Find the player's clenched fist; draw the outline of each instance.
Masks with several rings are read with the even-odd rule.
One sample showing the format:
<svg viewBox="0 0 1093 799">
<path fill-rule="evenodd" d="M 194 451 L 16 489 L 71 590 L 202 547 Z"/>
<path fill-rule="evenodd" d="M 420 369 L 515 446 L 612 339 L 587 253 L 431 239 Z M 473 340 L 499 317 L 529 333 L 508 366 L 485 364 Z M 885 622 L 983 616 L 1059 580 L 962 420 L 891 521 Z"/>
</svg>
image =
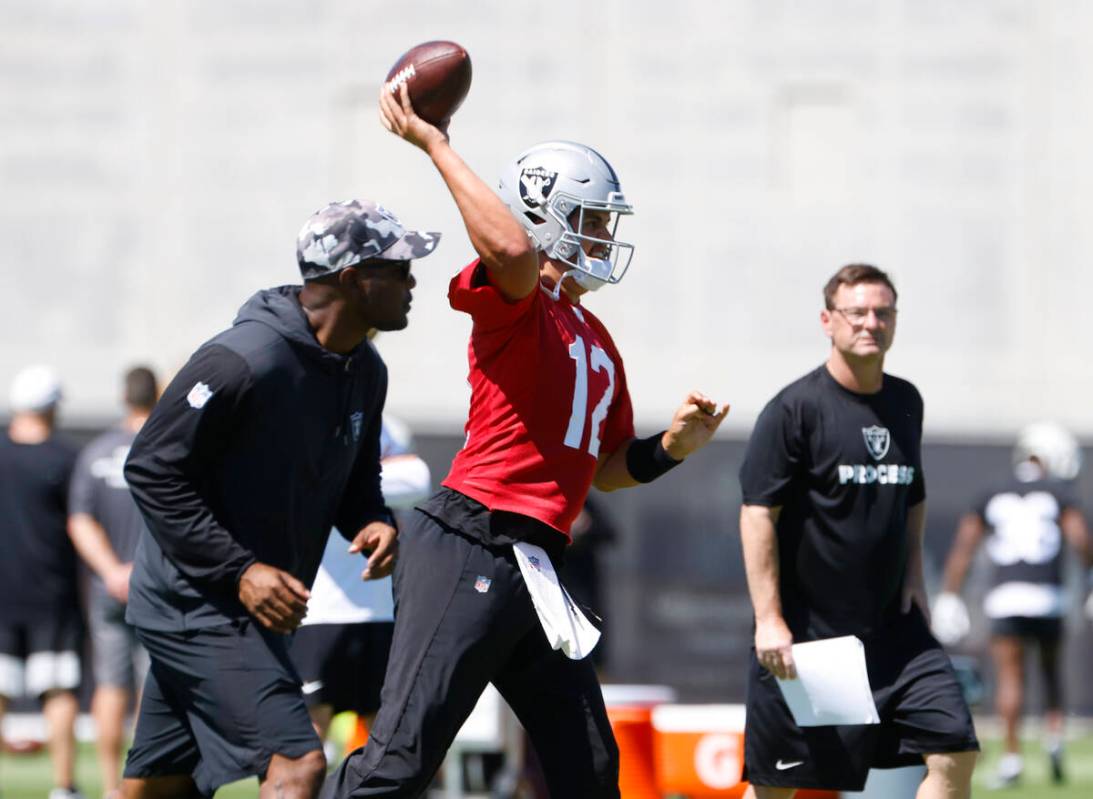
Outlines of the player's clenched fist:
<svg viewBox="0 0 1093 799">
<path fill-rule="evenodd" d="M 266 564 L 254 563 L 245 570 L 238 583 L 238 596 L 243 605 L 264 627 L 279 633 L 291 633 L 298 627 L 306 612 L 309 592 L 303 584 L 289 573 Z"/>
</svg>

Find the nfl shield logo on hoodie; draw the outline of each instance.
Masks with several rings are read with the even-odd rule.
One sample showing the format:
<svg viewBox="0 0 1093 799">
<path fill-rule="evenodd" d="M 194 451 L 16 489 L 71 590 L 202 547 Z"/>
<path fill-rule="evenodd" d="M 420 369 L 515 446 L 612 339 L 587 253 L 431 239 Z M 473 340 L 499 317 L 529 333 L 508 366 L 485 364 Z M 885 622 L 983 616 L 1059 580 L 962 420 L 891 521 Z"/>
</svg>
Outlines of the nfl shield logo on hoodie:
<svg viewBox="0 0 1093 799">
<path fill-rule="evenodd" d="M 205 382 L 197 382 L 187 395 L 187 401 L 190 406 L 196 409 L 202 409 L 215 392 Z"/>
</svg>

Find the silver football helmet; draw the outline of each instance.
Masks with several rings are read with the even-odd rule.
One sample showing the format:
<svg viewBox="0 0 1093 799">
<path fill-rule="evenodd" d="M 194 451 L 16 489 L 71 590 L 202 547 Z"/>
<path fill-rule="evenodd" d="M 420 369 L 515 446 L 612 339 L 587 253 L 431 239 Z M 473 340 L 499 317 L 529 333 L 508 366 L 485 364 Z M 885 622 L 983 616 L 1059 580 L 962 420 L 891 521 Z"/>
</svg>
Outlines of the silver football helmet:
<svg viewBox="0 0 1093 799">
<path fill-rule="evenodd" d="M 570 267 L 566 274 L 588 290 L 595 290 L 605 284 L 620 282 L 633 256 L 634 245 L 614 240 L 620 216 L 632 214 L 634 209 L 626 200 L 615 172 L 608 162 L 592 148 L 577 143 L 559 140 L 538 144 L 518 156 L 505 170 L 499 181 L 499 195 L 527 231 L 539 250 Z M 610 223 L 611 240 L 582 235 L 584 215 L 589 211 L 607 211 L 614 217 Z M 588 255 L 582 244 L 593 244 L 596 256 Z"/>
<path fill-rule="evenodd" d="M 1078 441 L 1068 430 L 1053 422 L 1040 421 L 1029 425 L 1021 430 L 1013 451 L 1013 463 L 1018 469 L 1033 456 L 1040 462 L 1045 472 L 1051 477 L 1062 480 L 1071 480 L 1076 478 L 1080 472 L 1082 464 L 1082 453 Z"/>
</svg>

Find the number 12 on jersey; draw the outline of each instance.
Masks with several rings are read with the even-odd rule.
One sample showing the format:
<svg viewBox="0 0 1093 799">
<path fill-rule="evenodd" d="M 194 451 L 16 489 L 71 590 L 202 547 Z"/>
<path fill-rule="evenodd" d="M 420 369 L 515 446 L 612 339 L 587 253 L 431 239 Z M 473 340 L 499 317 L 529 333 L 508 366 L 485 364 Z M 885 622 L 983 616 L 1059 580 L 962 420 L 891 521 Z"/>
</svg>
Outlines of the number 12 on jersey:
<svg viewBox="0 0 1093 799">
<path fill-rule="evenodd" d="M 587 415 L 589 385 L 589 371 L 604 372 L 607 377 L 606 389 L 596 404 L 588 421 L 591 427 L 587 452 L 594 458 L 598 458 L 600 443 L 600 426 L 607 415 L 613 393 L 615 378 L 613 362 L 603 349 L 595 345 L 591 346 L 589 355 L 582 337 L 578 335 L 570 345 L 568 350 L 570 358 L 574 360 L 576 368 L 572 409 L 564 443 L 568 447 L 580 449 L 584 433 Z"/>
</svg>

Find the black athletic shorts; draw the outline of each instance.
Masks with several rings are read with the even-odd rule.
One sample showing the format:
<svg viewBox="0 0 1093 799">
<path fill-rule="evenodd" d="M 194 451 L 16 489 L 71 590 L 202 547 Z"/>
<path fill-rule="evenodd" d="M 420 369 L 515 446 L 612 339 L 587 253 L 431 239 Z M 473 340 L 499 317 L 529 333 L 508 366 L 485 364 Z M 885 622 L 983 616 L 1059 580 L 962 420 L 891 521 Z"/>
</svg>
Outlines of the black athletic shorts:
<svg viewBox="0 0 1093 799">
<path fill-rule="evenodd" d="M 1040 643 L 1048 645 L 1058 643 L 1062 636 L 1062 619 L 1058 617 L 1023 617 L 1015 616 L 990 619 L 990 631 L 992 636 L 1003 637 L 1012 637 L 1035 640 Z"/>
<path fill-rule="evenodd" d="M 124 774 L 127 779 L 191 774 L 202 795 L 212 795 L 220 786 L 250 776 L 264 776 L 273 753 L 296 759 L 321 747 L 304 703 L 299 679 L 289 657 L 285 637 L 269 631 L 250 619 L 241 622 L 181 632 L 138 629 L 138 636 L 150 654 L 151 664 L 145 684 L 133 746 L 129 751 Z"/>
<path fill-rule="evenodd" d="M 881 723 L 876 725 L 828 726 L 801 728 L 794 723 L 774 676 L 760 665 L 752 649 L 748 679 L 745 737 L 744 778 L 757 785 L 851 791 L 862 791 L 870 768 L 892 768 L 922 764 L 924 754 L 976 751 L 979 747 L 970 713 L 947 655 L 933 637 L 917 608 L 881 633 L 865 641 L 867 669 Z"/>
<path fill-rule="evenodd" d="M 393 622 L 364 622 L 349 624 L 325 624 L 305 625 L 297 631 L 290 646 L 291 655 L 302 680 L 302 689 L 307 706 L 332 705 L 334 714 L 349 710 L 359 714 L 374 714 L 379 707 L 381 690 L 389 656 L 394 626 Z"/>
<path fill-rule="evenodd" d="M 39 697 L 52 690 L 72 691 L 78 688 L 81 678 L 81 654 L 84 635 L 84 623 L 77 607 L 70 607 L 33 619 L 0 619 L 0 697 L 14 698 L 24 696 Z"/>
</svg>

